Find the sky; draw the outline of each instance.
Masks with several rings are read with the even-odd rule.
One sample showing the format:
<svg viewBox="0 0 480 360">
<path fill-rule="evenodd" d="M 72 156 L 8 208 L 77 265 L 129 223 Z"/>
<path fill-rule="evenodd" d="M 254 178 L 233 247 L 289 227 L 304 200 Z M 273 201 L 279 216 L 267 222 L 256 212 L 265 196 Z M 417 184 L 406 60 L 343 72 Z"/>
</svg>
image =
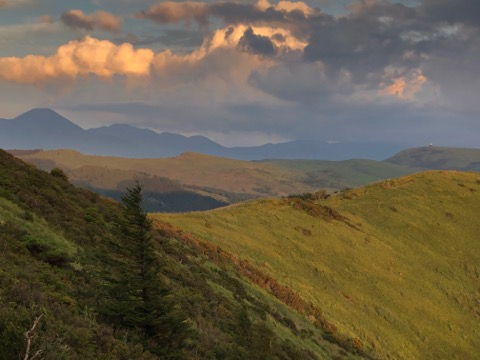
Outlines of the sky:
<svg viewBox="0 0 480 360">
<path fill-rule="evenodd" d="M 281 1 L 275 0 L 213 1 L 87 0 L 0 0 L 0 118 L 12 118 L 32 108 L 51 107 L 85 129 L 117 123 L 126 123 L 139 127 L 190 135 L 204 135 L 226 146 L 255 145 L 300 139 L 347 142 L 386 142 L 417 146 L 429 144 L 480 148 L 480 0 L 405 0 L 396 2 L 384 0 L 339 0 Z"/>
</svg>

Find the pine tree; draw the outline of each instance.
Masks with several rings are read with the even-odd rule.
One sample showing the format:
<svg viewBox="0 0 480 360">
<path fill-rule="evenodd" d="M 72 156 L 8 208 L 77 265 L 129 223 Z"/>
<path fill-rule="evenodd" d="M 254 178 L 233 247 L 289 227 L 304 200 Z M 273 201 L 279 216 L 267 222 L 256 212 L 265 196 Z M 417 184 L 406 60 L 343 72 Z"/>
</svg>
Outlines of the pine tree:
<svg viewBox="0 0 480 360">
<path fill-rule="evenodd" d="M 111 254 L 115 259 L 115 272 L 111 278 L 110 298 L 107 313 L 114 322 L 120 326 L 139 330 L 148 341 L 145 345 L 148 349 L 164 358 L 175 358 L 181 355 L 182 346 L 187 335 L 188 326 L 180 310 L 176 308 L 172 297 L 161 276 L 160 256 L 156 253 L 156 249 L 151 236 L 152 225 L 141 205 L 142 197 L 142 188 L 138 183 L 131 188 L 127 189 L 127 193 L 122 199 L 124 210 L 123 217 L 119 224 L 119 229 L 121 236 L 121 241 L 117 244 L 115 254 Z"/>
</svg>

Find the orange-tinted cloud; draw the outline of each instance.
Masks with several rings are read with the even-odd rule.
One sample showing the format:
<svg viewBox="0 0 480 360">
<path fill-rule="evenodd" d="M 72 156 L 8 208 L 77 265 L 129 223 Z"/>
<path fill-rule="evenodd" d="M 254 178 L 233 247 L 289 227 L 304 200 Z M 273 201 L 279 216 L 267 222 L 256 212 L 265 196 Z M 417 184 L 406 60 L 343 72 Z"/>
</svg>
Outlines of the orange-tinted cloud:
<svg viewBox="0 0 480 360">
<path fill-rule="evenodd" d="M 245 35 L 248 33 L 269 42 L 276 50 L 283 53 L 295 50 L 301 50 L 306 44 L 295 37 L 289 30 L 277 28 L 239 25 L 216 30 L 209 37 L 205 38 L 203 44 L 193 52 L 186 54 L 176 54 L 169 50 L 155 53 L 150 49 L 135 49 L 132 44 L 126 43 L 119 45 L 107 40 L 99 40 L 87 35 L 84 39 L 71 41 L 59 47 L 55 54 L 48 56 L 30 55 L 23 57 L 10 57 L 0 58 L 0 79 L 17 83 L 38 85 L 51 82 L 68 80 L 72 81 L 79 77 L 86 77 L 90 75 L 108 79 L 115 75 L 128 77 L 151 76 L 166 78 L 172 77 L 167 73 L 174 73 L 180 76 L 191 71 L 205 72 L 205 76 L 215 73 L 217 68 L 229 73 L 229 69 L 239 65 L 233 65 L 231 58 L 239 55 L 243 48 L 239 45 L 241 41 L 245 42 Z M 256 59 L 256 54 L 261 54 L 256 46 L 254 50 L 242 55 L 242 61 L 249 62 L 243 67 L 253 70 L 257 65 L 262 64 L 272 63 L 273 59 Z M 225 55 L 224 59 L 215 55 L 216 66 L 211 66 L 203 60 L 212 54 L 221 52 Z M 248 74 L 246 69 L 242 74 Z"/>
<path fill-rule="evenodd" d="M 408 74 L 401 76 L 396 77 L 392 79 L 388 85 L 384 83 L 381 84 L 380 94 L 385 95 L 392 96 L 404 99 L 413 99 L 415 94 L 419 92 L 422 88 L 422 86 L 426 83 L 427 79 L 422 73 L 420 69 L 415 69 Z"/>
<path fill-rule="evenodd" d="M 116 32 L 120 31 L 123 20 L 121 17 L 112 14 L 104 11 L 97 11 L 89 15 L 85 14 L 82 10 L 78 10 L 74 9 L 62 14 L 61 17 L 61 21 L 67 26 L 74 29 L 94 30 L 96 28 L 103 30 Z"/>
<path fill-rule="evenodd" d="M 31 55 L 22 58 L 12 57 L 0 58 L 0 79 L 23 84 L 39 84 L 59 80 L 71 80 L 82 76 L 95 75 L 102 78 L 109 78 L 115 75 L 132 76 L 149 76 L 150 68 L 154 55 L 153 51 L 149 49 L 141 49 L 135 50 L 131 44 L 126 43 L 118 45 L 106 40 L 99 40 L 88 36 L 79 41 L 71 41 L 59 48 L 55 54 L 47 57 L 43 56 Z"/>
</svg>

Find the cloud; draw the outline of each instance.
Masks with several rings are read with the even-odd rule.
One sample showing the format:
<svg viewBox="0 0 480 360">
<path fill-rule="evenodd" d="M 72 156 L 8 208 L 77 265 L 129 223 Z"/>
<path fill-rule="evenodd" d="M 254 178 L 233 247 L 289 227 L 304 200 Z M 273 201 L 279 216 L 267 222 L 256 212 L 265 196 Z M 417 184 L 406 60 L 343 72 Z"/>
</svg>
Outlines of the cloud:
<svg viewBox="0 0 480 360">
<path fill-rule="evenodd" d="M 423 19 L 432 22 L 444 22 L 450 24 L 455 24 L 462 23 L 477 27 L 480 27 L 480 3 L 476 0 L 458 0 L 454 1 L 444 0 L 423 0 L 421 5 L 418 10 Z"/>
<path fill-rule="evenodd" d="M 150 77 L 154 81 L 165 81 L 170 84 L 175 83 L 180 79 L 190 82 L 211 77 L 221 78 L 226 82 L 233 80 L 246 84 L 251 71 L 272 61 L 258 57 L 257 55 L 273 57 L 277 51 L 285 52 L 302 50 L 306 43 L 299 40 L 288 30 L 275 28 L 238 25 L 216 30 L 203 40 L 202 44 L 189 53 L 176 54 L 170 49 L 156 53 L 147 48 L 135 49 L 131 43 L 116 44 L 108 40 L 100 40 L 87 36 L 81 40 L 73 40 L 59 47 L 54 55 L 46 56 L 30 55 L 23 57 L 8 57 L 0 58 L 0 79 L 25 84 L 39 85 L 51 82 L 68 80 L 72 81 L 80 77 L 84 78 L 93 75 L 101 78 L 108 79 L 116 75 L 132 78 L 138 76 Z"/>
<path fill-rule="evenodd" d="M 244 34 L 240 39 L 238 43 L 238 47 L 242 50 L 250 53 L 268 56 L 273 56 L 276 52 L 275 46 L 268 36 L 256 35 L 250 26 L 244 33 Z"/>
<path fill-rule="evenodd" d="M 311 8 L 304 2 L 281 1 L 274 5 L 270 4 L 268 0 L 261 0 L 256 4 L 249 4 L 233 2 L 219 2 L 210 4 L 205 2 L 198 2 L 190 1 L 180 2 L 166 1 L 153 5 L 147 10 L 137 13 L 135 16 L 140 19 L 148 19 L 160 24 L 176 23 L 183 22 L 189 24 L 194 21 L 202 26 L 206 26 L 210 17 L 215 17 L 223 20 L 226 25 L 243 24 L 251 24 L 264 25 L 268 23 L 283 23 L 284 27 L 287 22 L 293 23 L 306 18 L 317 13 L 317 11 Z"/>
<path fill-rule="evenodd" d="M 256 4 L 257 9 L 265 11 L 269 9 L 273 9 L 278 11 L 291 12 L 297 11 L 302 13 L 306 16 L 313 15 L 316 11 L 309 6 L 305 2 L 297 1 L 280 1 L 276 4 L 272 5 L 268 0 L 258 0 Z"/>
<path fill-rule="evenodd" d="M 45 57 L 33 55 L 22 58 L 0 58 L 0 77 L 5 80 L 30 84 L 37 84 L 88 77 L 111 78 L 118 75 L 123 78 L 148 77 L 148 83 L 163 92 L 187 89 L 182 101 L 226 101 L 229 96 L 237 101 L 261 94 L 264 99 L 310 107 L 363 101 L 369 104 L 392 101 L 410 105 L 439 104 L 477 110 L 479 103 L 475 98 L 480 90 L 478 63 L 480 59 L 480 31 L 471 14 L 476 14 L 475 1 L 459 0 L 454 9 L 447 0 L 423 0 L 419 5 L 409 6 L 382 0 L 361 0 L 353 3 L 348 14 L 340 16 L 330 16 L 299 1 L 261 1 L 254 3 L 228 2 L 161 2 L 136 15 L 137 18 L 146 19 L 162 24 L 197 23 L 201 26 L 214 26 L 223 21 L 223 28 L 211 29 L 202 42 L 199 34 L 169 26 L 158 34 L 138 39 L 133 37 L 126 43 L 119 45 L 109 41 L 87 38 L 61 46 L 55 54 Z M 95 14 L 74 13 L 70 21 L 71 26 L 84 29 L 94 29 L 100 26 Z M 132 45 L 145 46 L 160 42 L 170 48 L 156 53 L 149 49 L 137 49 Z M 212 91 L 197 91 L 206 88 Z"/>
<path fill-rule="evenodd" d="M 83 39 L 71 41 L 60 47 L 54 55 L 48 57 L 35 55 L 29 55 L 23 58 L 13 57 L 0 58 L 0 79 L 23 84 L 39 84 L 61 80 L 73 80 L 78 77 L 93 75 L 103 78 L 110 78 L 115 75 L 134 76 L 145 76 L 149 75 L 154 53 L 149 49 L 141 49 L 135 50 L 132 45 L 127 43 L 118 45 L 106 40 L 99 40 L 88 36 Z"/>
<path fill-rule="evenodd" d="M 0 0 L 0 8 L 8 8 L 19 7 L 27 5 L 31 5 L 33 4 L 32 0 Z"/>
<path fill-rule="evenodd" d="M 61 16 L 61 20 L 63 24 L 73 29 L 93 30 L 96 28 L 103 30 L 109 31 L 116 32 L 120 31 L 122 25 L 123 19 L 120 17 L 104 11 L 97 11 L 89 15 L 84 14 L 82 10 L 78 10 L 74 9 L 64 13 Z"/>
<path fill-rule="evenodd" d="M 203 2 L 195 2 L 191 1 L 181 2 L 165 1 L 151 6 L 148 10 L 137 13 L 134 17 L 141 19 L 146 19 L 151 20 L 160 24 L 185 22 L 190 23 L 194 21 L 201 25 L 207 25 L 207 13 L 208 5 Z"/>
</svg>

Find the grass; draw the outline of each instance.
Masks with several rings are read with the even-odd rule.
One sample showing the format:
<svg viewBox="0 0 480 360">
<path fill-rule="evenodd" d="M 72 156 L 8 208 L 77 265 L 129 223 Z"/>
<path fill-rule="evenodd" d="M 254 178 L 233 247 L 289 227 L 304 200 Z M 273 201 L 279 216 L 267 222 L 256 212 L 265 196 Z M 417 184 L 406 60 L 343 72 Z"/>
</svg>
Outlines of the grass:
<svg viewBox="0 0 480 360">
<path fill-rule="evenodd" d="M 446 170 L 480 171 L 480 149 L 454 148 L 432 146 L 426 147 L 408 149 L 400 152 L 387 160 L 386 161 L 391 163 L 411 167 L 421 167 L 429 169 Z"/>
<path fill-rule="evenodd" d="M 0 150 L 0 359 L 24 358 L 25 332 L 40 314 L 41 320 L 35 331 L 32 354 L 42 349 L 43 359 L 159 359 L 145 351 L 145 339 L 143 334 L 121 324 L 113 327 L 112 322 L 102 310 L 108 300 L 106 283 L 115 270 L 115 243 L 119 235 L 117 230 L 122 211 L 118 204 L 97 195 L 74 187 L 64 179 L 36 169 Z M 188 320 L 192 331 L 181 358 L 194 359 L 288 359 L 311 360 L 322 358 L 337 358 L 362 359 L 362 355 L 332 339 L 309 318 L 282 303 L 268 291 L 250 282 L 246 272 L 236 263 L 225 257 L 212 257 L 202 249 L 183 239 L 152 231 L 155 249 L 169 293 Z M 69 258 L 64 262 L 52 261 L 50 250 Z M 31 241 L 36 243 L 37 247 L 31 247 Z"/>
<path fill-rule="evenodd" d="M 79 251 L 78 246 L 64 238 L 63 236 L 52 230 L 45 220 L 30 212 L 24 210 L 12 202 L 0 197 L 0 229 L 12 228 L 17 230 L 17 235 L 35 257 L 47 262 L 56 264 L 74 261 Z"/>
<path fill-rule="evenodd" d="M 402 176 L 410 174 L 418 171 L 418 169 L 405 167 L 399 165 L 378 161 L 362 159 L 351 159 L 353 160 L 337 161 L 311 160 L 266 160 L 261 163 L 272 165 L 300 173 L 304 182 L 316 188 L 324 188 L 341 189 L 361 186 L 382 179 Z"/>
<path fill-rule="evenodd" d="M 55 166 L 65 169 L 72 181 L 100 189 L 114 189 L 126 181 L 136 178 L 146 178 L 156 176 L 179 181 L 182 185 L 195 187 L 196 191 L 209 190 L 210 196 L 214 196 L 219 190 L 237 194 L 247 194 L 259 197 L 272 196 L 279 196 L 316 190 L 320 188 L 339 189 L 361 185 L 377 180 L 409 174 L 417 170 L 393 164 L 369 160 L 329 161 L 271 160 L 258 162 L 244 161 L 193 153 L 186 153 L 174 158 L 140 159 L 86 155 L 70 150 L 54 150 L 33 153 L 19 156 L 24 160 L 48 169 Z"/>
<path fill-rule="evenodd" d="M 153 215 L 156 220 L 167 221 L 198 238 L 215 244 L 229 252 L 249 261 L 321 308 L 327 320 L 333 323 L 344 334 L 361 339 L 378 358 L 413 359 L 476 359 L 480 354 L 480 244 L 477 239 L 480 229 L 477 216 L 480 212 L 480 175 L 476 173 L 444 172 L 426 172 L 343 192 L 327 200 L 300 205 L 295 199 L 267 199 L 250 202 L 222 210 L 178 215 Z M 309 215 L 305 210 L 317 206 L 316 216 Z"/>
</svg>

